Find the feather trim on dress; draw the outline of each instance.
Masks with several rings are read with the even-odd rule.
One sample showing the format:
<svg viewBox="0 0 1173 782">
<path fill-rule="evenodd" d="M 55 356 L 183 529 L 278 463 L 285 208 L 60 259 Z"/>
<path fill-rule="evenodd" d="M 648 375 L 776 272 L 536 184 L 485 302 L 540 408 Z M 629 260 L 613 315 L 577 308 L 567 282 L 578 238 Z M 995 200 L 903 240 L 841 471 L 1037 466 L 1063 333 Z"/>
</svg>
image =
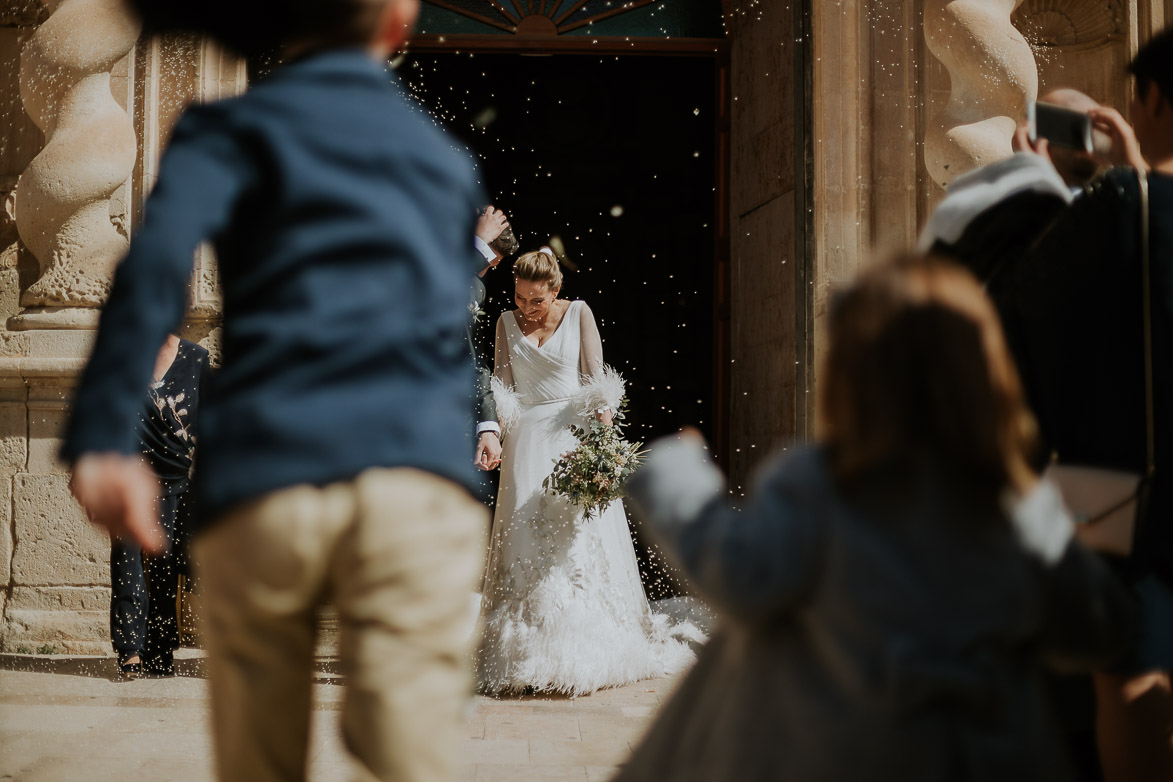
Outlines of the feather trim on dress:
<svg viewBox="0 0 1173 782">
<path fill-rule="evenodd" d="M 551 606 L 548 595 L 533 595 L 528 599 L 512 599 L 495 606 L 484 618 L 486 626 L 476 664 L 477 690 L 482 694 L 496 696 L 522 693 L 528 690 L 576 697 L 642 680 L 675 675 L 691 667 L 696 659 L 696 651 L 707 639 L 705 631 L 690 621 L 674 623 L 668 615 L 653 613 L 620 617 L 601 612 L 599 606 L 570 595 Z"/>
<path fill-rule="evenodd" d="M 599 373 L 589 378 L 583 378 L 582 385 L 572 398 L 572 403 L 578 414 L 586 417 L 593 416 L 599 408 L 609 408 L 616 412 L 625 394 L 625 381 L 620 373 L 605 364 Z"/>
<path fill-rule="evenodd" d="M 490 385 L 503 435 L 507 434 L 517 424 L 521 416 L 521 408 L 520 395 L 511 387 L 506 386 L 498 377 L 494 376 L 491 380 Z"/>
</svg>

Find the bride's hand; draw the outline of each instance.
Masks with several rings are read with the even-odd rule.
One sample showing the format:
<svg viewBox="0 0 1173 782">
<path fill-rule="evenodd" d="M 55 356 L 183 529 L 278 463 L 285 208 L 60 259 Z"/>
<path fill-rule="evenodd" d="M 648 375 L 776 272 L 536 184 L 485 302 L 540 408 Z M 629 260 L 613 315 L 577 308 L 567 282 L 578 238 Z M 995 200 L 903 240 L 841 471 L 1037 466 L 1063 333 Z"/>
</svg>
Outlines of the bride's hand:
<svg viewBox="0 0 1173 782">
<path fill-rule="evenodd" d="M 595 412 L 595 419 L 609 426 L 613 424 L 613 413 L 611 409 L 607 408 L 601 408 Z"/>
</svg>

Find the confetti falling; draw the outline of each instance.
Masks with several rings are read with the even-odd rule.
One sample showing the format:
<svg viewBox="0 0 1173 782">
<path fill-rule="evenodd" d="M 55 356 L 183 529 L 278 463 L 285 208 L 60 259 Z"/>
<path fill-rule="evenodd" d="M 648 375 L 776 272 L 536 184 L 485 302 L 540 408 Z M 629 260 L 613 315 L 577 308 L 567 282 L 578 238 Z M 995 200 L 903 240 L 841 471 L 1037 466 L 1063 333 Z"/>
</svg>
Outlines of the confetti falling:
<svg viewBox="0 0 1173 782">
<path fill-rule="evenodd" d="M 558 256 L 566 277 L 562 297 L 585 300 L 596 315 L 604 341 L 605 360 L 629 378 L 630 437 L 646 441 L 691 421 L 712 435 L 714 374 L 715 176 L 715 128 L 711 115 L 694 111 L 698 92 L 715 101 L 715 71 L 710 57 L 676 58 L 562 56 L 535 58 L 516 55 L 414 54 L 400 71 L 406 87 L 434 123 L 451 131 L 458 150 L 476 162 L 491 202 L 506 212 L 525 253 L 547 243 Z M 489 291 L 480 341 L 489 350 L 498 313 L 513 307 L 509 259 L 483 279 Z M 674 590 L 661 569 L 648 586 L 652 596 Z M 491 107 L 492 123 L 482 121 Z"/>
</svg>

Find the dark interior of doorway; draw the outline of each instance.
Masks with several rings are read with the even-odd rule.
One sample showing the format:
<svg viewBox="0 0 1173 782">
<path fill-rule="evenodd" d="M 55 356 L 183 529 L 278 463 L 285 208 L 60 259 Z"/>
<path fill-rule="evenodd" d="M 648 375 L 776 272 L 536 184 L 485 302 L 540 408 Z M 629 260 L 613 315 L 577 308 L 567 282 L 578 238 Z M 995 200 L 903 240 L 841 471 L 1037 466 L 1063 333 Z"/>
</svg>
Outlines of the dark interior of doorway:
<svg viewBox="0 0 1173 782">
<path fill-rule="evenodd" d="M 474 155 L 489 200 L 508 213 L 524 251 L 538 248 L 553 236 L 560 237 L 573 268 L 565 268 L 564 297 L 587 300 L 598 319 L 607 362 L 626 375 L 630 402 L 628 436 L 645 441 L 690 422 L 713 436 L 714 279 L 716 209 L 716 72 L 713 57 L 418 53 L 398 65 L 399 76 L 429 112 Z M 493 327 L 499 313 L 512 306 L 512 283 L 507 261 L 485 278 L 490 295 L 479 325 L 481 347 L 491 353 Z M 664 578 L 641 551 L 650 596 L 655 597 Z"/>
</svg>

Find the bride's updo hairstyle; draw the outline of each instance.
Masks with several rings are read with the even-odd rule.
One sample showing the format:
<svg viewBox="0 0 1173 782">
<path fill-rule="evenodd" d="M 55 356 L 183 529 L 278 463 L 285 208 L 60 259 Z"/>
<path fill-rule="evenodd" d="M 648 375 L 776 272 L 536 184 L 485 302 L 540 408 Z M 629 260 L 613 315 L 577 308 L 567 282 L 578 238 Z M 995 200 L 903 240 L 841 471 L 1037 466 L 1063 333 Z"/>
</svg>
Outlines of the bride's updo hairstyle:
<svg viewBox="0 0 1173 782">
<path fill-rule="evenodd" d="M 896 475 L 913 475 L 917 466 L 931 469 L 944 481 L 984 504 L 997 502 L 1004 489 L 1025 490 L 1033 477 L 1028 465 L 1035 443 L 1035 430 L 995 309 L 973 276 L 961 267 L 940 259 L 906 255 L 865 270 L 854 283 L 833 298 L 829 319 L 829 344 L 819 402 L 820 423 L 835 477 L 846 485 L 878 470 L 893 470 Z"/>
<path fill-rule="evenodd" d="M 514 278 L 534 283 L 545 283 L 551 291 L 561 289 L 563 281 L 562 271 L 558 262 L 552 251 L 545 248 L 538 251 L 528 252 L 518 258 L 513 265 Z"/>
</svg>

